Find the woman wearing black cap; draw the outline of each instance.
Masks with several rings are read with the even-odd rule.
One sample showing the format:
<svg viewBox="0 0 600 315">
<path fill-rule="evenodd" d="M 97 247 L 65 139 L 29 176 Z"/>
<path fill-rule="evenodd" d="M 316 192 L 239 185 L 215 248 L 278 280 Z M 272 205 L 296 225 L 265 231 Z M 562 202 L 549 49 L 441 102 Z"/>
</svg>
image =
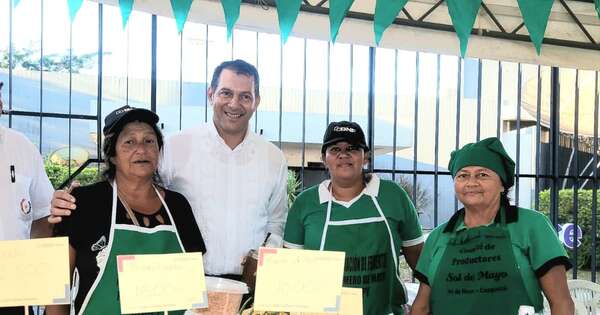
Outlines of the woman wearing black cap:
<svg viewBox="0 0 600 315">
<path fill-rule="evenodd" d="M 69 236 L 71 270 L 77 269 L 79 277 L 78 291 L 74 303 L 75 313 L 80 314 L 121 314 L 118 298 L 117 270 L 116 255 L 177 253 L 186 251 L 205 252 L 205 247 L 188 202 L 181 194 L 160 187 L 157 177 L 158 157 L 163 144 L 162 134 L 156 125 L 159 119 L 157 115 L 148 110 L 124 106 L 110 113 L 105 119 L 103 152 L 105 160 L 104 181 L 88 186 L 77 188 L 72 192 L 78 210 L 67 216 L 55 228 L 56 236 Z M 46 314 L 69 314 L 68 305 L 48 306 Z M 175 314 L 184 312 L 171 312 Z"/>
<path fill-rule="evenodd" d="M 363 131 L 357 123 L 342 121 L 331 123 L 326 130 L 322 147 L 322 159 L 332 178 L 308 189 L 299 195 L 289 212 L 284 235 L 285 246 L 289 248 L 300 248 L 318 250 L 345 251 L 346 257 L 343 285 L 347 287 L 358 287 L 363 289 L 363 313 L 367 315 L 402 314 L 402 306 L 406 301 L 406 294 L 398 273 L 398 255 L 403 252 L 409 265 L 414 268 L 422 247 L 423 239 L 416 212 L 413 205 L 404 190 L 394 182 L 380 179 L 375 174 L 366 174 L 362 168 L 369 162 L 369 148 L 366 143 Z"/>
<path fill-rule="evenodd" d="M 571 265 L 566 253 L 548 219 L 540 213 L 528 209 L 518 208 L 509 204 L 507 193 L 514 183 L 514 172 L 515 164 L 497 138 L 488 138 L 475 143 L 467 144 L 461 149 L 453 152 L 448 167 L 453 176 L 456 196 L 464 206 L 446 223 L 438 227 L 429 235 L 414 275 L 420 280 L 419 292 L 413 305 L 412 314 L 464 314 L 517 315 L 521 306 L 533 308 L 540 313 L 543 307 L 542 291 L 546 295 L 553 315 L 570 315 L 574 314 L 573 305 L 567 286 L 566 271 Z"/>
</svg>

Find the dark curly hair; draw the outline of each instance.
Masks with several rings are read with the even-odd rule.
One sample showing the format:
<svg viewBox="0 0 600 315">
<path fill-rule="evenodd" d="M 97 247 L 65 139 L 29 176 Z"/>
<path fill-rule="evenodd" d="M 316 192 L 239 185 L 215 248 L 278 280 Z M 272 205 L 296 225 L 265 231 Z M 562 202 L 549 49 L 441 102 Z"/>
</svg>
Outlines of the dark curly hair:
<svg viewBox="0 0 600 315">
<path fill-rule="evenodd" d="M 104 157 L 104 169 L 102 173 L 103 178 L 109 181 L 114 180 L 116 172 L 116 166 L 111 162 L 111 158 L 116 157 L 116 146 L 118 137 L 124 128 L 128 123 L 125 123 L 118 127 L 111 133 L 105 136 L 102 149 Z M 159 149 L 159 152 L 161 152 L 164 144 L 163 135 L 159 128 L 154 124 L 148 124 L 153 130 L 156 135 Z M 156 170 L 152 180 L 157 184 L 159 184 L 163 181 L 161 181 Z"/>
</svg>

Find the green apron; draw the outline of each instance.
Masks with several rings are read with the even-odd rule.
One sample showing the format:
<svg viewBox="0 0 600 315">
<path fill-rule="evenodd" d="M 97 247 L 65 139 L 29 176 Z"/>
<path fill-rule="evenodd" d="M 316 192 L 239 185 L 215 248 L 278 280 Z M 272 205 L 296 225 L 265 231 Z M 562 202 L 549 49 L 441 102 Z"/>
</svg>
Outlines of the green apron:
<svg viewBox="0 0 600 315">
<path fill-rule="evenodd" d="M 507 315 L 518 314 L 519 305 L 533 305 L 525 289 L 521 275 L 513 253 L 510 236 L 506 224 L 504 209 L 501 209 L 501 224 L 494 226 L 482 226 L 459 231 L 450 240 L 440 261 L 438 269 L 432 283 L 431 307 L 433 314 L 466 314 Z"/>
<path fill-rule="evenodd" d="M 170 219 L 171 225 L 160 225 L 154 228 L 145 228 L 133 225 L 121 224 L 116 224 L 117 198 L 117 184 L 113 181 L 113 195 L 110 237 L 107 249 L 108 256 L 97 277 L 86 297 L 78 314 L 95 315 L 106 315 L 121 314 L 116 260 L 118 255 L 156 254 L 173 253 L 180 253 L 184 251 L 175 226 L 175 222 L 168 207 L 159 192 L 155 189 Z M 183 314 L 185 311 L 175 311 L 168 314 Z"/>
<path fill-rule="evenodd" d="M 398 265 L 398 258 L 391 229 L 375 197 L 371 196 L 373 202 L 378 211 L 379 216 L 348 220 L 331 221 L 332 196 L 330 191 L 330 196 L 327 207 L 326 219 L 319 250 L 344 251 L 346 254 L 346 259 L 344 275 L 344 287 L 352 287 L 363 288 L 363 314 L 368 315 L 403 314 L 402 306 L 406 303 L 407 299 L 404 287 L 400 279 Z"/>
</svg>

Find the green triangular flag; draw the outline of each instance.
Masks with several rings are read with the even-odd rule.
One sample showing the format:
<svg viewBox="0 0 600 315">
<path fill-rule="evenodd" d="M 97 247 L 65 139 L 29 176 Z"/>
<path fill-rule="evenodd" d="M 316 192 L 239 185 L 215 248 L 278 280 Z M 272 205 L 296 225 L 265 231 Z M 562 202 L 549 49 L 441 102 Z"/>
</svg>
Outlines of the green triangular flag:
<svg viewBox="0 0 600 315">
<path fill-rule="evenodd" d="M 81 7 L 83 2 L 83 0 L 68 0 L 68 4 L 69 10 L 70 19 L 71 23 L 73 22 L 75 18 L 77 13 Z"/>
<path fill-rule="evenodd" d="M 180 33 L 182 32 L 190 10 L 191 6 L 193 0 L 170 0 L 178 31 Z"/>
<path fill-rule="evenodd" d="M 600 0 L 595 0 L 595 5 L 598 16 L 600 19 Z"/>
<path fill-rule="evenodd" d="M 447 0 L 448 10 L 457 35 L 459 37 L 460 43 L 461 56 L 464 57 L 467 47 L 469 37 L 481 5 L 481 0 Z"/>
<path fill-rule="evenodd" d="M 234 26 L 237 21 L 239 17 L 240 11 L 241 0 L 221 0 L 221 2 L 224 12 L 227 28 L 227 38 L 230 42 L 232 35 Z"/>
<path fill-rule="evenodd" d="M 289 35 L 298 16 L 301 5 L 302 0 L 276 0 L 277 9 L 279 22 L 280 34 L 282 42 L 286 43 Z"/>
<path fill-rule="evenodd" d="M 519 7 L 526 27 L 530 35 L 531 40 L 535 46 L 538 56 L 540 53 L 541 47 L 549 17 L 554 0 L 518 0 Z"/>
<path fill-rule="evenodd" d="M 127 24 L 128 20 L 133 8 L 134 0 L 119 0 L 120 11 L 122 16 L 122 20 L 123 28 L 125 28 Z"/>
<path fill-rule="evenodd" d="M 374 20 L 375 41 L 378 46 L 385 30 L 391 25 L 398 14 L 404 7 L 408 0 L 377 0 L 376 4 Z"/>
<path fill-rule="evenodd" d="M 12 5 L 14 9 L 18 4 L 19 4 L 20 0 L 12 0 Z"/>
<path fill-rule="evenodd" d="M 335 43 L 338 33 L 340 27 L 343 20 L 354 1 L 355 0 L 330 0 L 329 2 L 330 6 L 329 10 L 330 30 L 330 35 L 331 41 Z"/>
</svg>

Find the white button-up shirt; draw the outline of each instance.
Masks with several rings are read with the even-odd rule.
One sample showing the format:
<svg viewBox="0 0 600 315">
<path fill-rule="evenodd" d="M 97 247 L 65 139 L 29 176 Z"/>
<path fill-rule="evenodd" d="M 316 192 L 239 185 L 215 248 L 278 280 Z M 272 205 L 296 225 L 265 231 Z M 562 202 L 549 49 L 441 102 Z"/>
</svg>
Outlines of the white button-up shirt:
<svg viewBox="0 0 600 315">
<path fill-rule="evenodd" d="M 168 138 L 165 142 L 160 168 L 161 178 L 169 188 L 183 194 L 191 204 L 197 222 L 206 244 L 207 252 L 204 258 L 205 270 L 206 274 L 242 274 L 242 268 L 240 263 L 249 250 L 259 247 L 264 241 L 268 232 L 282 237 L 283 228 L 287 215 L 287 165 L 283 153 L 272 143 L 249 131 L 243 141 L 232 151 L 218 134 L 214 124 L 210 122 L 182 132 Z"/>
<path fill-rule="evenodd" d="M 33 221 L 50 215 L 50 203 L 54 190 L 45 172 L 42 159 L 36 147 L 22 134 L 11 129 L 0 126 L 0 240 L 21 240 L 30 238 L 31 225 Z"/>
</svg>

